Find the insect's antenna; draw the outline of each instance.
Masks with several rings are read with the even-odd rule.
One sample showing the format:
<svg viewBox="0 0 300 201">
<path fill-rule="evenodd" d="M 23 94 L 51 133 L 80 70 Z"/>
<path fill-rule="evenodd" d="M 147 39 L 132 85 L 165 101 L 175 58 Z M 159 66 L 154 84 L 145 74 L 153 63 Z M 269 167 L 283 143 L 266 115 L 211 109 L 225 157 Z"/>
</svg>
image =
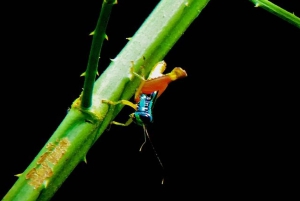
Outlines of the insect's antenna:
<svg viewBox="0 0 300 201">
<path fill-rule="evenodd" d="M 146 134 L 147 135 L 145 131 L 145 127 L 143 124 L 144 132 L 144 141 L 141 146 L 139 150 L 141 152 L 144 145 L 146 142 L 147 138 Z"/>
<path fill-rule="evenodd" d="M 145 144 L 146 140 L 146 135 L 147 137 L 148 138 L 154 152 L 163 170 L 164 168 L 164 167 L 155 149 L 149 135 L 145 126 L 144 124 L 143 126 L 145 138 L 145 141 L 142 146 Z"/>
</svg>

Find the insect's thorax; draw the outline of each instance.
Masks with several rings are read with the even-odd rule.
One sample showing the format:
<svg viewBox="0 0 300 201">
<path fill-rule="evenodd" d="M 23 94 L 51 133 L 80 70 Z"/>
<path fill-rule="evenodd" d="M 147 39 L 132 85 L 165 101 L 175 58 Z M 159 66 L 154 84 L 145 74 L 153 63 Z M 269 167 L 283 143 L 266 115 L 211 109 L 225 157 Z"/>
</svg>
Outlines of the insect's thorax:
<svg viewBox="0 0 300 201">
<path fill-rule="evenodd" d="M 158 91 L 155 91 L 150 94 L 141 94 L 140 96 L 140 100 L 137 105 L 137 109 L 135 113 L 134 114 L 134 122 L 138 124 L 139 125 L 145 125 L 153 122 L 153 118 L 152 113 L 153 107 L 157 97 Z"/>
</svg>

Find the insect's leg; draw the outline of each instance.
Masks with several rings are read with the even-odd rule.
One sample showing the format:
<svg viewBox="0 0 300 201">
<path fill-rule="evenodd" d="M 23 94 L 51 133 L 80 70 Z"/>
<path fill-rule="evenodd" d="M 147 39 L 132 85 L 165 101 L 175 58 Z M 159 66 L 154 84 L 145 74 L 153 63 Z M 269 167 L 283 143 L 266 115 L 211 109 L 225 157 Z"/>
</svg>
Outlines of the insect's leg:
<svg viewBox="0 0 300 201">
<path fill-rule="evenodd" d="M 137 110 L 137 105 L 127 100 L 122 100 L 115 102 L 108 100 L 102 100 L 102 103 L 106 103 L 112 105 L 122 104 L 127 105 L 131 107 L 135 110 Z M 130 115 L 130 118 L 126 121 L 128 122 L 123 123 L 115 122 L 117 121 L 113 121 L 109 124 L 113 124 L 121 126 L 127 126 L 131 124 L 133 120 L 132 119 L 132 115 Z"/>
<path fill-rule="evenodd" d="M 144 77 L 144 69 L 142 66 L 142 75 L 137 74 L 139 73 L 134 72 L 134 61 L 131 61 L 131 66 L 130 70 L 131 74 L 137 77 L 141 80 L 141 83 L 137 89 L 135 94 L 134 99 L 136 101 L 138 100 L 141 93 L 142 87 L 143 89 L 144 84 L 146 81 L 146 79 Z"/>
<path fill-rule="evenodd" d="M 132 117 L 131 119 L 130 117 L 125 123 L 121 123 L 114 121 L 111 122 L 111 124 L 114 124 L 120 126 L 126 126 L 130 125 L 133 121 Z"/>
<path fill-rule="evenodd" d="M 137 110 L 137 105 L 127 100 L 122 100 L 115 102 L 108 100 L 102 100 L 102 103 L 106 103 L 111 105 L 115 105 L 120 104 L 126 105 L 131 107 L 135 110 Z"/>
<path fill-rule="evenodd" d="M 130 73 L 135 76 L 142 80 L 145 80 L 144 73 L 144 67 L 140 67 L 142 68 L 142 74 L 141 75 L 135 72 L 134 71 L 134 61 L 131 61 L 131 64 Z"/>
</svg>

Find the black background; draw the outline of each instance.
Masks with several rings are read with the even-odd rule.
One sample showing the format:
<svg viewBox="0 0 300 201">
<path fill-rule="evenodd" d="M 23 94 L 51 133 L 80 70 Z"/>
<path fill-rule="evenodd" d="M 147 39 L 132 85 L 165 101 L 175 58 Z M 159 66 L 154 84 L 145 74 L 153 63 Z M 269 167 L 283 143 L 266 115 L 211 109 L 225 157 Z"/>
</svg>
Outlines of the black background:
<svg viewBox="0 0 300 201">
<path fill-rule="evenodd" d="M 149 143 L 144 148 L 142 152 L 138 151 L 143 139 L 143 129 L 135 124 L 125 128 L 114 126 L 102 135 L 88 153 L 87 164 L 80 163 L 51 200 L 73 200 L 83 196 L 84 200 L 145 199 L 170 199 L 182 197 L 186 200 L 196 199 L 233 198 L 257 198 L 262 192 L 264 197 L 281 195 L 289 183 L 288 179 L 294 177 L 291 173 L 296 163 L 294 158 L 296 147 L 294 145 L 297 132 L 292 129 L 296 124 L 296 110 L 299 60 L 300 30 L 294 26 L 244 0 L 226 1 L 212 0 L 175 45 L 164 59 L 168 65 L 167 71 L 178 65 L 187 71 L 188 77 L 170 84 L 167 91 L 158 99 L 154 109 L 154 123 L 147 128 L 155 147 L 165 167 L 163 172 Z M 68 3 L 56 2 L 24 2 L 4 7 L 7 12 L 2 24 L 2 42 L 1 49 L 2 77 L 1 82 L 2 90 L 1 101 L 2 107 L 1 158 L 1 196 L 3 197 L 17 179 L 13 175 L 22 172 L 41 149 L 65 116 L 68 108 L 81 91 L 84 79 L 78 76 L 85 70 L 91 42 L 89 34 L 94 28 L 102 2 L 89 0 Z M 100 73 L 118 53 L 127 42 L 125 38 L 131 37 L 159 1 L 158 0 L 130 1 L 119 0 L 118 4 L 114 6 L 107 31 L 110 40 L 104 42 L 99 69 Z M 279 5 L 299 16 L 300 10 L 296 4 L 297 0 L 289 1 L 273 1 Z M 124 122 L 133 110 L 124 108 L 117 120 Z M 160 185 L 162 177 L 165 177 L 165 186 Z M 292 193 L 294 187 L 288 187 Z"/>
</svg>

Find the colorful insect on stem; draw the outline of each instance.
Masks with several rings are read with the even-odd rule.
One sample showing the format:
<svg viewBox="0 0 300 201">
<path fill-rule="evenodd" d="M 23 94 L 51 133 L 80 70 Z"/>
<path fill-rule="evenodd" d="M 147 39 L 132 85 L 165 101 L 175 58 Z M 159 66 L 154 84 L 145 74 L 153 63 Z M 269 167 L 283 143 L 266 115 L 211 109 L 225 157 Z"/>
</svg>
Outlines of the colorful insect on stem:
<svg viewBox="0 0 300 201">
<path fill-rule="evenodd" d="M 129 115 L 130 117 L 125 123 L 121 123 L 114 121 L 110 123 L 121 126 L 127 126 L 134 122 L 139 125 L 143 127 L 144 131 L 145 140 L 140 149 L 140 152 L 143 146 L 146 142 L 146 138 L 148 138 L 159 162 L 163 169 L 163 166 L 161 161 L 157 154 L 151 141 L 148 133 L 146 127 L 146 125 L 153 122 L 152 110 L 157 99 L 165 90 L 170 82 L 174 81 L 178 79 L 186 77 L 187 73 L 183 69 L 179 67 L 175 67 L 171 72 L 166 74 L 162 74 L 166 68 L 166 63 L 163 61 L 158 62 L 153 68 L 146 80 L 143 75 L 140 75 L 134 72 L 133 69 L 134 64 L 132 60 L 131 73 L 135 76 L 141 79 L 141 83 L 136 91 L 134 98 L 135 104 L 127 100 L 122 100 L 115 102 L 108 100 L 102 100 L 102 102 L 112 105 L 122 104 L 127 105 L 133 108 L 135 112 Z"/>
<path fill-rule="evenodd" d="M 136 91 L 134 98 L 135 104 L 127 100 L 122 100 L 115 102 L 108 100 L 102 100 L 103 103 L 107 103 L 111 105 L 123 104 L 132 107 L 135 111 L 130 117 L 126 123 L 121 123 L 113 121 L 110 123 L 113 124 L 123 126 L 129 126 L 133 121 L 139 125 L 144 125 L 152 122 L 153 120 L 152 115 L 152 111 L 154 104 L 156 100 L 165 90 L 170 82 L 174 81 L 178 79 L 186 77 L 187 73 L 183 69 L 179 67 L 175 67 L 171 72 L 166 74 L 162 74 L 166 68 L 166 64 L 164 61 L 160 61 L 154 66 L 147 79 L 137 73 L 133 72 L 133 63 L 132 61 L 131 73 L 142 80 L 141 83 Z"/>
</svg>

